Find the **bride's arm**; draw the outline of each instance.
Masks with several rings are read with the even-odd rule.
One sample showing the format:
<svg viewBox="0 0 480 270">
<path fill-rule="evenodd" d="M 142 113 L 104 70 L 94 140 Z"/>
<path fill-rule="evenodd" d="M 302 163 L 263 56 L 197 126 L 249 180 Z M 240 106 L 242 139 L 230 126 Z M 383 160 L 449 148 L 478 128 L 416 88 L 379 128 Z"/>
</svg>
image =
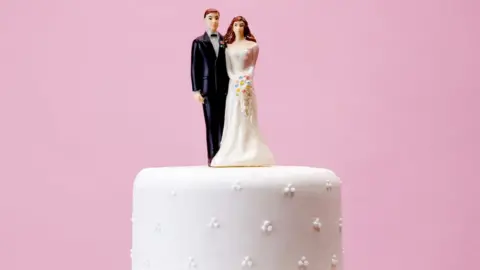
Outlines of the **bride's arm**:
<svg viewBox="0 0 480 270">
<path fill-rule="evenodd" d="M 232 79 L 234 78 L 233 73 L 230 57 L 228 50 L 228 46 L 225 51 L 225 55 L 226 65 L 227 73 L 230 79 Z"/>
<path fill-rule="evenodd" d="M 249 59 L 249 66 L 247 69 L 247 74 L 251 75 L 252 76 L 254 72 L 257 60 L 258 59 L 259 49 L 258 43 L 257 43 L 250 49 L 252 50 L 248 53 L 250 54 Z"/>
</svg>

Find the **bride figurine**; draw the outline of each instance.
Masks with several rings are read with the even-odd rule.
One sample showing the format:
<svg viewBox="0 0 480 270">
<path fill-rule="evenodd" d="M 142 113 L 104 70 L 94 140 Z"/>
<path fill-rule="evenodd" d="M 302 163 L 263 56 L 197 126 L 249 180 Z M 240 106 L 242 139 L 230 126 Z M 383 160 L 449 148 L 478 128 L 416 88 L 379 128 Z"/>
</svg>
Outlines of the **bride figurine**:
<svg viewBox="0 0 480 270">
<path fill-rule="evenodd" d="M 259 47 L 254 36 L 251 32 L 246 19 L 241 16 L 236 16 L 232 21 L 223 39 L 227 45 L 225 53 L 227 69 L 228 75 L 230 79 L 226 102 L 225 115 L 223 134 L 219 150 L 211 162 L 211 167 L 243 167 L 266 166 L 274 165 L 274 158 L 269 148 L 262 137 L 257 120 L 257 107 L 254 83 L 254 71 L 259 51 Z"/>
</svg>

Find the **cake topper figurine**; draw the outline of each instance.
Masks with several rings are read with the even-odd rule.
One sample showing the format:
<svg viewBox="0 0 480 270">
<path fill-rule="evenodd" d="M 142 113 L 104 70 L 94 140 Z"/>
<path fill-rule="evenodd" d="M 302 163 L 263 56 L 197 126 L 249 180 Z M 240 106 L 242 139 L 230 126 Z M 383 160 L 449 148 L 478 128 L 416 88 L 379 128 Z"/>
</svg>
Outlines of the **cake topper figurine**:
<svg viewBox="0 0 480 270">
<path fill-rule="evenodd" d="M 192 43 L 191 52 L 191 80 L 194 97 L 198 102 L 202 103 L 206 130 L 208 164 L 209 166 L 213 157 L 217 152 L 220 146 L 224 124 L 225 108 L 225 104 L 229 80 L 226 68 L 224 37 L 217 31 L 219 24 L 220 14 L 218 10 L 214 9 L 207 9 L 204 13 L 204 20 L 206 27 L 204 34 L 194 39 Z"/>
<path fill-rule="evenodd" d="M 254 81 L 254 73 L 259 52 L 259 47 L 246 19 L 241 16 L 236 16 L 231 22 L 225 35 L 224 39 L 227 46 L 224 56 L 229 80 L 227 98 L 226 96 L 225 123 L 220 148 L 211 161 L 211 167 L 241 167 L 264 166 L 274 165 L 274 158 L 269 148 L 263 138 L 258 126 L 257 113 L 258 113 L 256 99 Z"/>
</svg>

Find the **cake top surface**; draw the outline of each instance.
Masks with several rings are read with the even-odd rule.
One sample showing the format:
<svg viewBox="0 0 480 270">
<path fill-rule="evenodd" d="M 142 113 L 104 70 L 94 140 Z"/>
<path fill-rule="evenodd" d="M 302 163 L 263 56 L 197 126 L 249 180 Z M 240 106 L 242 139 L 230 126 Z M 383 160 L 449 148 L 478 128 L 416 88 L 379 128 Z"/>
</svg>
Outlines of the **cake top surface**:
<svg viewBox="0 0 480 270">
<path fill-rule="evenodd" d="M 302 166 L 282 166 L 260 167 L 246 167 L 224 168 L 212 168 L 205 166 L 181 166 L 177 167 L 152 167 L 142 169 L 135 178 L 135 185 L 164 184 L 167 182 L 187 182 L 193 185 L 205 185 L 226 182 L 237 181 L 248 182 L 254 184 L 264 185 L 266 183 L 276 184 L 287 182 L 305 183 L 329 181 L 333 183 L 339 183 L 340 179 L 334 172 L 328 169 Z"/>
<path fill-rule="evenodd" d="M 210 176 L 213 175 L 227 175 L 250 174 L 280 173 L 290 173 L 295 174 L 316 173 L 327 174 L 336 177 L 335 173 L 329 169 L 303 166 L 279 166 L 257 167 L 235 167 L 217 168 L 213 168 L 206 166 L 173 166 L 171 167 L 151 167 L 142 169 L 139 174 L 143 174 L 178 175 L 186 176 L 193 175 L 198 177 L 204 175 Z"/>
</svg>

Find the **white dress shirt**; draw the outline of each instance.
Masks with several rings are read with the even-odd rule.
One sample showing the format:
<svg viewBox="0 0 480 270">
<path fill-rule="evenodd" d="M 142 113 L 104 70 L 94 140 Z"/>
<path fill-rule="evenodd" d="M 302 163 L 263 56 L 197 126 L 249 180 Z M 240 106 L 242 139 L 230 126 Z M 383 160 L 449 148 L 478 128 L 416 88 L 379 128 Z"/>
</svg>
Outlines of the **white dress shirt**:
<svg viewBox="0 0 480 270">
<path fill-rule="evenodd" d="M 217 32 L 212 32 L 209 30 L 207 30 L 207 34 L 209 35 L 210 41 L 211 41 L 215 51 L 217 57 L 218 57 L 219 47 L 220 43 L 219 45 L 220 38 L 219 40 L 219 33 Z M 216 34 L 218 36 L 211 36 L 212 34 Z"/>
</svg>

